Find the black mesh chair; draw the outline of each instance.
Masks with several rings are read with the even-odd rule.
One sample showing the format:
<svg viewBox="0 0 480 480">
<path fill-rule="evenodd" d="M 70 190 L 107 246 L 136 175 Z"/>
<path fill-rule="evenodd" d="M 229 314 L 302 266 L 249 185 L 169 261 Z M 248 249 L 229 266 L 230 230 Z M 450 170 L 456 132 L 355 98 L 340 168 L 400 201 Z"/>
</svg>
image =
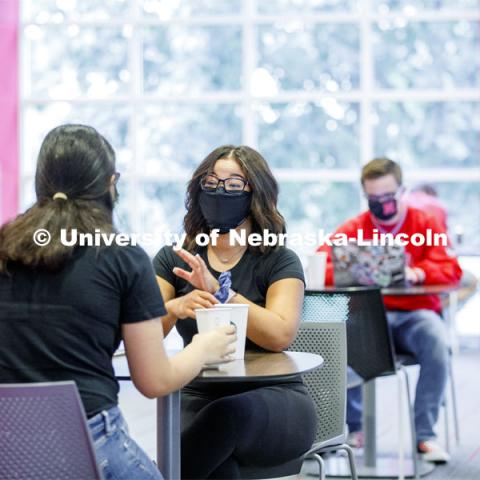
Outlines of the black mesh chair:
<svg viewBox="0 0 480 480">
<path fill-rule="evenodd" d="M 305 458 L 313 457 L 318 463 L 320 470 L 319 479 L 325 479 L 325 467 L 320 454 L 341 450 L 347 453 L 351 475 L 353 479 L 357 479 L 354 457 L 351 449 L 346 443 L 345 419 L 346 415 L 346 384 L 347 348 L 346 335 L 347 305 L 341 297 L 332 298 L 325 304 L 317 296 L 306 294 L 304 301 L 302 315 L 302 321 L 296 338 L 290 348 L 292 350 L 320 354 L 324 360 L 322 368 L 309 373 L 303 376 L 306 387 L 314 401 L 318 421 L 315 441 L 310 450 L 305 454 Z"/>
<path fill-rule="evenodd" d="M 54 479 L 71 480 L 100 480 L 101 476 L 97 467 L 95 455 L 83 407 L 75 383 L 70 381 L 66 382 L 27 384 L 0 384 L 0 479 L 17 479 L 46 480 Z"/>
<path fill-rule="evenodd" d="M 415 478 L 419 478 L 419 470 L 414 420 L 414 415 L 410 392 L 410 387 L 405 369 L 396 359 L 391 334 L 381 293 L 378 288 L 359 287 L 325 289 L 321 291 L 306 291 L 305 300 L 313 305 L 313 297 L 315 301 L 315 309 L 320 318 L 328 319 L 333 313 L 333 306 L 342 307 L 342 314 L 346 319 L 348 365 L 366 382 L 382 376 L 391 375 L 397 375 L 399 385 L 404 386 L 407 397 L 413 466 Z M 399 425 L 403 426 L 403 419 L 399 411 Z M 399 450 L 399 461 L 403 460 L 403 450 Z"/>
<path fill-rule="evenodd" d="M 325 468 L 323 460 L 319 454 L 343 449 L 347 454 L 353 480 L 357 479 L 353 453 L 350 447 L 345 444 L 346 386 L 346 335 L 347 303 L 340 298 L 332 298 L 331 305 L 326 309 L 319 309 L 316 297 L 307 295 L 303 304 L 302 321 L 296 338 L 288 350 L 315 353 L 321 355 L 324 361 L 323 367 L 303 376 L 304 383 L 314 402 L 318 421 L 316 434 L 314 443 L 309 451 L 302 456 L 287 463 L 273 467 L 263 468 L 256 467 L 240 466 L 241 475 L 243 479 L 258 479 L 273 478 L 297 475 L 300 471 L 304 460 L 310 458 L 315 459 L 319 467 L 319 478 L 323 480 L 325 476 Z"/>
<path fill-rule="evenodd" d="M 405 377 L 407 398 L 411 398 L 408 373 L 405 367 L 418 365 L 418 361 L 412 353 L 395 349 L 386 318 L 386 313 L 382 296 L 379 290 L 360 287 L 348 287 L 343 293 L 350 296 L 350 320 L 347 327 L 348 349 L 348 364 L 366 381 L 381 376 L 395 374 L 399 372 Z M 452 407 L 456 441 L 459 442 L 458 416 L 457 412 L 455 387 L 452 363 L 452 351 L 450 347 L 448 365 L 450 392 L 452 400 Z M 445 445 L 449 451 L 449 405 L 445 394 L 443 402 L 445 427 Z M 357 341 L 361 338 L 361 342 Z"/>
</svg>

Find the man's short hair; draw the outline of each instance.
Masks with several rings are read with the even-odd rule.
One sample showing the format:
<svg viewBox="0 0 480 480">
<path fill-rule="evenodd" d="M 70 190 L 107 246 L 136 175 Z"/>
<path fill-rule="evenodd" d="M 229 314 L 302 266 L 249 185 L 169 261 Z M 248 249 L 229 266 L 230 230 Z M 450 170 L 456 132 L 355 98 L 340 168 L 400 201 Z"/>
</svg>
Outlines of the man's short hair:
<svg viewBox="0 0 480 480">
<path fill-rule="evenodd" d="M 366 179 L 367 180 L 371 180 L 376 179 L 389 174 L 392 174 L 396 180 L 398 185 L 402 185 L 402 172 L 401 168 L 397 163 L 390 159 L 386 157 L 379 157 L 375 158 L 369 162 L 362 168 L 361 175 L 361 182 L 363 186 Z"/>
</svg>

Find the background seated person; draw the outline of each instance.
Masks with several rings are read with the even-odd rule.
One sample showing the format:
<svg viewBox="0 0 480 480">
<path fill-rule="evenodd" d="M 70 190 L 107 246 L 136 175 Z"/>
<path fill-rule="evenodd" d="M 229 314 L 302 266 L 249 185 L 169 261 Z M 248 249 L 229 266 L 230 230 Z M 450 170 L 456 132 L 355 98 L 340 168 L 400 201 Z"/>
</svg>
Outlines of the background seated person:
<svg viewBox="0 0 480 480">
<path fill-rule="evenodd" d="M 411 206 L 424 211 L 432 215 L 445 230 L 448 231 L 448 214 L 447 209 L 444 204 L 439 200 L 436 188 L 430 184 L 420 184 L 411 189 L 405 196 L 406 202 Z M 466 303 L 477 291 L 478 280 L 472 272 L 464 269 L 460 283 L 460 288 L 457 293 L 458 297 L 458 308 L 462 308 Z M 449 297 L 445 295 L 442 299 L 443 307 L 447 307 L 449 303 Z M 457 247 L 461 244 L 461 235 L 456 235 L 455 243 Z M 450 240 L 453 237 L 449 235 Z"/>
<path fill-rule="evenodd" d="M 415 394 L 415 423 L 418 449 L 426 461 L 445 462 L 449 460 L 449 456 L 436 441 L 434 427 L 437 422 L 447 379 L 448 351 L 446 327 L 441 317 L 441 302 L 437 295 L 416 296 L 385 296 L 384 300 L 395 345 L 398 350 L 413 353 L 420 365 L 420 373 Z M 406 233 L 409 239 L 415 232 L 425 235 L 429 228 L 434 233 L 444 232 L 443 228 L 431 215 L 407 205 L 402 199 L 402 171 L 398 164 L 387 158 L 376 158 L 364 166 L 361 173 L 361 182 L 364 193 L 368 200 L 369 209 L 341 225 L 335 232 L 346 234 L 350 238 L 357 238 L 359 228 L 363 231 L 364 240 L 372 239 L 374 228 L 381 233 Z M 415 246 L 409 243 L 405 248 L 408 265 L 406 269 L 406 279 L 414 284 L 456 284 L 460 280 L 461 270 L 456 258 L 450 255 L 444 246 Z M 361 401 L 361 387 L 348 390 L 347 403 L 347 422 L 350 430 L 349 441 L 354 447 L 362 444 Z M 326 283 L 332 286 L 334 282 L 331 247 L 324 245 L 318 249 L 328 253 L 326 277 Z"/>
<path fill-rule="evenodd" d="M 440 226 L 446 231 L 448 230 L 447 219 L 447 210 L 445 206 L 438 197 L 437 191 L 433 185 L 427 184 L 426 183 L 417 185 L 404 194 L 404 199 L 407 204 L 413 207 L 423 211 L 429 214 L 435 218 Z"/>
</svg>

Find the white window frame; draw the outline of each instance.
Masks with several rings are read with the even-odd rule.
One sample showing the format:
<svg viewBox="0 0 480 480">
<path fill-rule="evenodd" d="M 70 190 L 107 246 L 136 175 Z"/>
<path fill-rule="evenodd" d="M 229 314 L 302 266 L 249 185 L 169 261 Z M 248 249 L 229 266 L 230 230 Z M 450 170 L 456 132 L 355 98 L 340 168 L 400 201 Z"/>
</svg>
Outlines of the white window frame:
<svg viewBox="0 0 480 480">
<path fill-rule="evenodd" d="M 129 104 L 133 107 L 130 122 L 132 158 L 133 165 L 128 180 L 134 192 L 143 180 L 162 182 L 187 181 L 188 172 L 179 172 L 175 175 L 170 174 L 144 175 L 138 161 L 138 126 L 137 109 L 143 105 L 174 103 L 226 104 L 231 103 L 243 105 L 242 142 L 256 148 L 258 144 L 258 132 L 253 104 L 264 101 L 285 102 L 297 101 L 314 102 L 322 98 L 331 97 L 341 101 L 358 103 L 360 114 L 360 161 L 363 165 L 375 155 L 373 142 L 372 105 L 378 101 L 434 101 L 438 102 L 457 101 L 480 102 L 480 89 L 398 90 L 384 90 L 375 88 L 373 74 L 372 37 L 372 24 L 378 20 L 403 18 L 411 22 L 466 21 L 480 21 L 480 10 L 448 10 L 412 12 L 408 10 L 384 14 L 374 13 L 372 0 L 359 0 L 359 11 L 346 13 L 317 13 L 268 15 L 258 14 L 256 10 L 257 0 L 243 0 L 243 12 L 239 15 L 204 15 L 166 21 L 142 18 L 138 1 L 132 1 L 130 13 L 126 19 L 114 19 L 106 21 L 64 21 L 61 25 L 96 26 L 131 25 L 132 33 L 129 43 L 129 68 L 132 73 L 132 86 L 130 95 L 108 99 L 100 98 L 68 98 L 54 99 L 24 96 L 21 91 L 20 106 L 20 153 L 26 133 L 23 120 L 24 113 L 29 106 L 65 101 L 74 104 L 98 104 L 100 109 L 111 103 Z M 358 23 L 360 30 L 360 88 L 349 92 L 327 93 L 322 90 L 281 92 L 270 96 L 254 96 L 252 92 L 252 77 L 256 64 L 256 26 L 263 24 L 291 22 L 298 21 L 306 23 Z M 210 92 L 202 94 L 176 96 L 142 95 L 142 47 L 138 29 L 147 26 L 159 26 L 168 24 L 204 26 L 219 25 L 240 25 L 243 31 L 242 66 L 244 82 L 241 90 L 233 92 Z M 280 182 L 297 181 L 358 182 L 359 171 L 352 169 L 274 169 L 275 175 Z M 406 172 L 407 181 L 452 182 L 480 182 L 480 168 L 424 168 Z M 22 42 L 24 29 L 30 25 L 59 25 L 55 23 L 22 22 L 20 30 L 20 46 Z M 25 185 L 30 178 L 21 167 L 20 185 Z M 137 205 L 134 193 L 130 209 L 135 212 Z M 20 163 L 22 167 L 23 157 L 21 152 Z M 131 215 L 133 222 L 137 216 Z"/>
</svg>

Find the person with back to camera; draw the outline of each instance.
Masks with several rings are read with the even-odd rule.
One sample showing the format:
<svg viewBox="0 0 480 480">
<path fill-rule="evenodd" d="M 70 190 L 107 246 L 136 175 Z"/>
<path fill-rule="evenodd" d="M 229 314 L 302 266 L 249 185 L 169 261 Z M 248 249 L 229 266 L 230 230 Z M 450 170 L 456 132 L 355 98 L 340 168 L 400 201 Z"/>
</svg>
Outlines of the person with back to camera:
<svg viewBox="0 0 480 480">
<path fill-rule="evenodd" d="M 413 207 L 423 210 L 436 218 L 438 222 L 448 234 L 448 227 L 447 222 L 448 214 L 446 206 L 439 198 L 437 191 L 434 185 L 427 183 L 417 185 L 408 192 L 405 199 L 407 203 Z M 463 308 L 470 298 L 476 294 L 478 282 L 477 277 L 469 270 L 463 269 L 463 273 L 460 282 L 460 287 L 457 293 L 458 309 Z M 452 242 L 449 238 L 450 245 L 456 243 L 456 250 L 460 247 L 462 239 L 462 235 L 458 233 L 456 241 Z M 449 297 L 442 299 L 444 308 L 448 306 L 450 301 Z"/>
<path fill-rule="evenodd" d="M 0 383 L 48 382 L 73 380 L 77 385 L 85 410 L 102 476 L 114 480 L 161 479 L 161 474 L 153 463 L 129 435 L 127 426 L 117 405 L 119 386 L 114 374 L 112 356 L 123 338 L 132 379 L 138 390 L 149 398 L 165 395 L 182 387 L 198 375 L 204 363 L 225 360 L 234 350 L 234 327 L 228 326 L 207 334 L 196 335 L 184 351 L 169 359 L 164 349 L 161 317 L 167 313 L 147 254 L 139 246 L 64 246 L 60 240 L 60 231 L 76 229 L 80 233 L 113 233 L 112 212 L 117 196 L 116 185 L 119 175 L 115 170 L 114 151 L 105 138 L 92 128 L 80 125 L 65 125 L 56 128 L 47 135 L 40 149 L 35 177 L 36 203 L 24 213 L 0 228 Z M 51 233 L 51 243 L 42 247 L 33 243 L 33 234 L 41 228 Z"/>
<path fill-rule="evenodd" d="M 196 169 L 188 185 L 184 223 L 187 249 L 176 252 L 170 247 L 162 248 L 153 261 L 168 313 L 163 319 L 165 332 L 169 332 L 174 324 L 187 346 L 196 332 L 195 308 L 210 307 L 219 302 L 249 305 L 246 348 L 276 352 L 286 349 L 295 337 L 300 319 L 304 290 L 304 276 L 301 264 L 296 254 L 285 247 L 251 246 L 230 241 L 230 232 L 245 233 L 268 231 L 277 234 L 285 232 L 285 222 L 277 208 L 278 186 L 264 158 L 250 147 L 225 145 L 212 151 Z M 260 385 L 243 383 L 199 384 L 194 381 L 182 390 L 182 478 L 212 479 L 240 479 L 241 466 L 276 466 L 298 458 L 311 447 L 316 429 L 316 418 L 313 402 L 299 376 L 293 380 Z M 211 241 L 207 247 L 199 247 L 194 240 L 198 233 L 208 233 L 218 228 L 219 235 L 215 245 Z"/>
<path fill-rule="evenodd" d="M 395 346 L 400 350 L 412 353 L 420 365 L 420 373 L 416 389 L 414 408 L 417 448 L 425 461 L 436 463 L 446 463 L 450 456 L 437 442 L 434 430 L 443 398 L 448 372 L 448 351 L 446 325 L 441 316 L 441 304 L 438 295 L 411 295 L 407 296 L 385 296 L 384 301 Z M 370 209 L 344 223 L 334 232 L 346 234 L 347 238 L 357 238 L 361 230 L 365 240 L 372 240 L 374 229 L 381 233 L 405 234 L 409 240 L 414 234 L 421 234 L 426 238 L 428 229 L 434 234 L 445 233 L 443 228 L 431 215 L 407 205 L 402 198 L 403 191 L 402 172 L 400 166 L 389 158 L 375 158 L 364 166 L 361 173 L 361 184 Z M 461 276 L 461 269 L 455 256 L 450 254 L 443 245 L 414 245 L 410 241 L 405 247 L 406 262 L 405 279 L 413 285 L 457 284 Z M 350 430 L 348 441 L 352 447 L 359 447 L 363 445 L 362 426 L 362 409 L 361 386 L 347 390 L 347 422 Z M 326 284 L 332 285 L 334 280 L 330 246 L 324 245 L 318 249 L 327 252 Z"/>
</svg>

